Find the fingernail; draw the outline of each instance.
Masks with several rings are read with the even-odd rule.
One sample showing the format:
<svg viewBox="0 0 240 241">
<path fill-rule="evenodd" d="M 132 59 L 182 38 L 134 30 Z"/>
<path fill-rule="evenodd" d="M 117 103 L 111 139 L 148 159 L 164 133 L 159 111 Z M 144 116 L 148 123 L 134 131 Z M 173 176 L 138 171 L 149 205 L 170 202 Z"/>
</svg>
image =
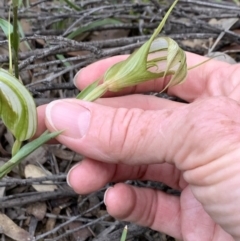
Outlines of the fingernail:
<svg viewBox="0 0 240 241">
<path fill-rule="evenodd" d="M 47 106 L 46 111 L 46 118 L 48 122 L 54 130 L 64 130 L 64 132 L 60 135 L 76 139 L 82 138 L 87 132 L 89 127 L 90 119 L 91 115 L 89 110 L 84 107 L 80 104 L 73 102 L 65 100 L 61 100 L 52 102 Z"/>
<path fill-rule="evenodd" d="M 114 187 L 110 187 L 105 191 L 104 195 L 104 199 L 103 200 L 105 205 L 107 206 L 106 203 L 107 196 L 109 192 L 109 190 L 113 188 Z"/>
<path fill-rule="evenodd" d="M 76 87 L 77 85 L 77 80 L 80 73 L 84 68 L 83 68 L 79 70 L 76 74 L 73 79 L 73 83 Z"/>
<path fill-rule="evenodd" d="M 74 165 L 69 171 L 67 175 L 66 182 L 67 180 L 68 187 L 69 185 L 72 189 L 71 181 L 70 183 L 70 177 L 73 170 L 78 167 L 81 163 L 78 163 Z"/>
</svg>

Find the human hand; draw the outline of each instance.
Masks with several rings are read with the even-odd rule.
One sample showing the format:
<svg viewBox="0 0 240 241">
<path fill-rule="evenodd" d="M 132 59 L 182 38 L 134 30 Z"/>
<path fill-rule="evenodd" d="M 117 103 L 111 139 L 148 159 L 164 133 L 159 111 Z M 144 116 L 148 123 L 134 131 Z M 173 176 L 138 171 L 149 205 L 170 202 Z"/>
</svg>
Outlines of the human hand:
<svg viewBox="0 0 240 241">
<path fill-rule="evenodd" d="M 45 124 L 50 131 L 65 129 L 67 130 L 56 139 L 63 144 L 87 157 L 70 171 L 68 178 L 68 182 L 77 193 L 88 193 L 99 189 L 109 182 L 119 182 L 131 179 L 149 180 L 162 182 L 175 189 L 182 190 L 181 197 L 171 196 L 156 190 L 134 187 L 121 183 L 117 184 L 106 192 L 105 201 L 109 214 L 117 218 L 137 223 L 168 234 L 179 239 L 196 241 L 200 240 L 225 241 L 240 240 L 240 194 L 239 190 L 240 182 L 240 134 L 240 118 L 237 114 L 240 110 L 239 79 L 240 65 L 232 65 L 212 60 L 189 72 L 186 82 L 181 85 L 169 88 L 169 94 L 175 95 L 192 103 L 189 104 L 178 103 L 150 96 L 134 95 L 111 98 L 111 93 L 107 94 L 109 98 L 100 99 L 93 103 L 76 100 L 60 100 L 39 108 L 39 133 L 45 129 Z M 95 63 L 82 70 L 75 80 L 76 84 L 81 90 L 105 71 L 108 67 L 127 56 L 118 56 Z M 119 94 L 132 94 L 147 91 L 161 91 L 164 85 L 163 80 L 154 80 L 123 91 Z M 203 57 L 187 53 L 188 67 L 204 61 Z"/>
</svg>

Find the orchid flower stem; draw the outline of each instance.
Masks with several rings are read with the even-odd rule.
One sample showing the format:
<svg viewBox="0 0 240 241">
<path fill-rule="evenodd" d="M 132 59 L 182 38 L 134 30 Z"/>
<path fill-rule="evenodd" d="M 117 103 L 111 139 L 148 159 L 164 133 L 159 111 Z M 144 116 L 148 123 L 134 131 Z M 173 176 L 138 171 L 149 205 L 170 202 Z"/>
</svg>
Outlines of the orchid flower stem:
<svg viewBox="0 0 240 241">
<path fill-rule="evenodd" d="M 82 99 L 83 100 L 92 102 L 93 101 L 99 98 L 104 95 L 107 91 L 107 88 L 105 83 L 98 85 L 97 87 L 90 92 L 87 96 Z"/>
</svg>

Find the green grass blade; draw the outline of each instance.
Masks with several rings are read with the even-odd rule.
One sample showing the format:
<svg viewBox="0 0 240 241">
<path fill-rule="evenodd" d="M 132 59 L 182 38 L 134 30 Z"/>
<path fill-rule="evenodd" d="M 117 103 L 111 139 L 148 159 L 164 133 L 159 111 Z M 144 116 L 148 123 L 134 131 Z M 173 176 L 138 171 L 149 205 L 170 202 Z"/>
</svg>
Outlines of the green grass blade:
<svg viewBox="0 0 240 241">
<path fill-rule="evenodd" d="M 120 241 L 125 241 L 127 237 L 127 229 L 128 231 L 127 226 L 125 226 L 123 231 L 122 234 Z"/>
<path fill-rule="evenodd" d="M 91 31 L 91 30 L 96 28 L 99 27 L 111 24 L 118 24 L 122 22 L 118 20 L 115 19 L 107 18 L 106 19 L 100 20 L 95 21 L 85 26 L 81 27 L 74 31 L 70 34 L 67 37 L 67 38 L 72 39 L 81 34 L 87 31 Z"/>
<path fill-rule="evenodd" d="M 81 9 L 78 5 L 74 4 L 71 0 L 64 0 L 68 6 L 72 8 L 77 11 L 80 11 Z"/>
<path fill-rule="evenodd" d="M 66 59 L 64 56 L 64 55 L 61 54 L 57 54 L 56 57 L 60 60 L 62 61 Z M 63 64 L 65 67 L 69 67 L 72 65 L 68 62 L 64 61 Z"/>
</svg>

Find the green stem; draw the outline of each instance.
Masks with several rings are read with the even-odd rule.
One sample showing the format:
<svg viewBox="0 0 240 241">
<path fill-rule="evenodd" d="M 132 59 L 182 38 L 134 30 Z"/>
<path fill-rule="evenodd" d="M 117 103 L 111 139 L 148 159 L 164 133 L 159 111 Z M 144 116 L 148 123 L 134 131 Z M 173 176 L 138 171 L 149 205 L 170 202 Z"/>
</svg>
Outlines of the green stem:
<svg viewBox="0 0 240 241">
<path fill-rule="evenodd" d="M 18 140 L 15 140 L 14 144 L 12 148 L 12 156 L 14 156 L 19 150 L 21 148 L 22 142 Z"/>
<path fill-rule="evenodd" d="M 18 31 L 18 6 L 16 5 L 14 6 L 13 4 L 13 35 L 12 42 L 13 40 L 14 57 L 14 64 L 15 76 L 18 80 L 19 76 L 18 61 L 18 42 L 19 38 Z"/>
<path fill-rule="evenodd" d="M 107 87 L 105 83 L 102 84 L 98 86 L 94 89 L 84 98 L 82 100 L 90 101 L 91 102 L 99 98 L 104 95 L 107 91 L 108 88 Z"/>
</svg>

